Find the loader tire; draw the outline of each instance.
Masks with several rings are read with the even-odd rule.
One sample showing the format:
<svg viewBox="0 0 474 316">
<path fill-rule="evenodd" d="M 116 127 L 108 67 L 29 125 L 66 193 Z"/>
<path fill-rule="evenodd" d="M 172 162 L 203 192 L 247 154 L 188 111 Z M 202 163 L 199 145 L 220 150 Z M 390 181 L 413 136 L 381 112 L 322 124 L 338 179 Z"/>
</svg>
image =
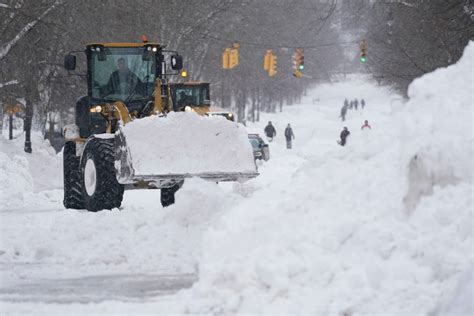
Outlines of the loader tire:
<svg viewBox="0 0 474 316">
<path fill-rule="evenodd" d="M 113 139 L 101 139 L 92 137 L 86 144 L 81 160 L 82 184 L 84 199 L 84 203 L 85 207 L 88 211 L 95 212 L 105 209 L 111 209 L 120 207 L 123 198 L 124 186 L 117 181 L 116 177 L 116 173 L 114 165 L 115 156 Z"/>
<path fill-rule="evenodd" d="M 161 196 L 160 198 L 162 206 L 165 207 L 169 206 L 175 203 L 175 194 L 179 189 L 182 185 L 182 181 L 181 183 L 176 184 L 173 186 L 168 188 L 164 188 L 160 189 L 161 193 L 160 191 Z"/>
<path fill-rule="evenodd" d="M 64 185 L 64 194 L 63 205 L 68 209 L 84 209 L 84 200 L 82 191 L 81 174 L 79 166 L 80 158 L 76 156 L 76 143 L 71 141 L 65 142 L 63 153 L 63 163 Z"/>
</svg>

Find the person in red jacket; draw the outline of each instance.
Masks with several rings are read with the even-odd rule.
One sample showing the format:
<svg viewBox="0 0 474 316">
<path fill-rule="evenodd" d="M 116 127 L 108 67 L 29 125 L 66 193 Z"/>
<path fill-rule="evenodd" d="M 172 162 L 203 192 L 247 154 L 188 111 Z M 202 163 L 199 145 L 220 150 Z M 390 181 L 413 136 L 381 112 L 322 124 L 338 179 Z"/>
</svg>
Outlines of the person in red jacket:
<svg viewBox="0 0 474 316">
<path fill-rule="evenodd" d="M 366 128 L 371 129 L 371 127 L 368 122 L 368 120 L 365 120 L 364 125 L 362 125 L 361 130 L 368 129 Z"/>
</svg>

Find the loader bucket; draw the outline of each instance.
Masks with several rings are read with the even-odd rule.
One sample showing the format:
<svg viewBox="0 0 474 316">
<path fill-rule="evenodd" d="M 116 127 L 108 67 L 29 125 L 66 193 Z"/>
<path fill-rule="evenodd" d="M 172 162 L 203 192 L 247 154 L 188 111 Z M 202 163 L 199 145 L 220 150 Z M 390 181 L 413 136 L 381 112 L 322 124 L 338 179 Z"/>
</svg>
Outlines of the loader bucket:
<svg viewBox="0 0 474 316">
<path fill-rule="evenodd" d="M 222 117 L 214 117 L 200 116 L 193 112 L 172 112 L 165 116 L 152 116 L 135 120 L 125 125 L 121 125 L 115 134 L 115 166 L 118 182 L 122 184 L 151 183 L 153 187 L 158 188 L 168 187 L 186 178 L 197 177 L 214 181 L 241 181 L 258 176 L 253 156 L 253 152 L 245 128 L 239 124 L 229 121 Z"/>
</svg>

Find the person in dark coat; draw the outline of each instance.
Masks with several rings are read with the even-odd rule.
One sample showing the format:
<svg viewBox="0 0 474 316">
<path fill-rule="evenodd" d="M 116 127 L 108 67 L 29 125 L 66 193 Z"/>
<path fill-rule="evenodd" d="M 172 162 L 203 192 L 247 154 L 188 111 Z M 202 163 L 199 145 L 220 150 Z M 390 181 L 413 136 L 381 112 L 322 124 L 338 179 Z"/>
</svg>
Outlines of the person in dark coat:
<svg viewBox="0 0 474 316">
<path fill-rule="evenodd" d="M 348 102 L 347 97 L 344 101 L 344 105 L 347 109 L 349 106 L 349 100 Z"/>
<path fill-rule="evenodd" d="M 270 120 L 264 130 L 265 134 L 267 137 L 269 142 L 271 142 L 276 135 L 276 131 Z"/>
<path fill-rule="evenodd" d="M 347 112 L 348 106 L 349 105 L 343 104 L 345 105 L 341 108 L 341 112 L 340 116 L 343 122 L 344 120 L 345 122 L 345 117 Z"/>
<path fill-rule="evenodd" d="M 141 81 L 136 74 L 131 71 L 128 67 L 125 58 L 118 58 L 117 63 L 118 69 L 111 74 L 105 90 L 105 95 L 112 94 L 117 94 L 128 95 L 134 91 L 137 85 L 142 85 Z M 141 90 L 136 92 L 141 93 Z"/>
<path fill-rule="evenodd" d="M 356 111 L 358 108 L 359 103 L 357 99 L 355 99 L 354 102 L 354 107 Z"/>
<path fill-rule="evenodd" d="M 349 109 L 352 109 L 354 105 L 354 101 L 351 100 L 349 104 Z"/>
<path fill-rule="evenodd" d="M 295 139 L 295 137 L 292 129 L 289 123 L 286 128 L 284 133 L 285 135 L 287 147 L 287 149 L 291 149 L 292 147 L 292 139 Z"/>
<path fill-rule="evenodd" d="M 363 99 L 361 99 L 361 105 L 362 111 L 364 109 L 365 105 L 365 100 Z"/>
<path fill-rule="evenodd" d="M 343 130 L 340 135 L 340 139 L 339 143 L 341 146 L 345 146 L 347 137 L 351 134 L 350 133 L 347 127 L 344 127 Z"/>
</svg>

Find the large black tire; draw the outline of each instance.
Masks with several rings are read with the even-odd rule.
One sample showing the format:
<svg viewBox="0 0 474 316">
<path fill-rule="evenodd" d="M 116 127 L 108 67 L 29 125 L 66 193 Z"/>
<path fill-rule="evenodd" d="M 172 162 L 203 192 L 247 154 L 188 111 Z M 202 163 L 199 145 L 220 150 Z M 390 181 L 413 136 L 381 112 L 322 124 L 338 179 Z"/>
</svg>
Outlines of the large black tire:
<svg viewBox="0 0 474 316">
<path fill-rule="evenodd" d="M 79 166 L 80 158 L 76 156 L 76 146 L 75 142 L 69 141 L 65 143 L 63 153 L 63 162 L 64 184 L 64 197 L 63 202 L 64 206 L 68 209 L 84 209 L 84 200 L 82 190 L 81 174 Z"/>
<path fill-rule="evenodd" d="M 87 210 L 94 212 L 106 209 L 111 209 L 120 207 L 123 198 L 124 186 L 117 182 L 114 164 L 115 155 L 114 150 L 114 139 L 101 139 L 92 137 L 86 144 L 81 161 L 82 186 L 84 198 L 84 205 Z"/>
<path fill-rule="evenodd" d="M 164 188 L 160 189 L 160 194 L 161 194 L 160 198 L 162 206 L 165 207 L 169 206 L 175 203 L 175 193 L 179 190 L 182 185 L 184 181 L 173 186 L 168 188 Z"/>
</svg>

